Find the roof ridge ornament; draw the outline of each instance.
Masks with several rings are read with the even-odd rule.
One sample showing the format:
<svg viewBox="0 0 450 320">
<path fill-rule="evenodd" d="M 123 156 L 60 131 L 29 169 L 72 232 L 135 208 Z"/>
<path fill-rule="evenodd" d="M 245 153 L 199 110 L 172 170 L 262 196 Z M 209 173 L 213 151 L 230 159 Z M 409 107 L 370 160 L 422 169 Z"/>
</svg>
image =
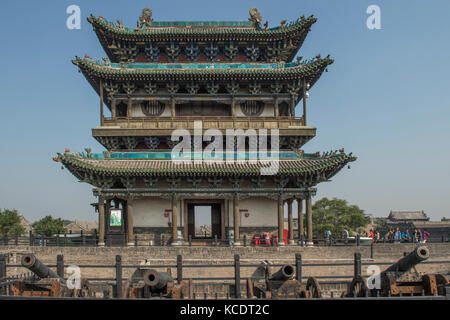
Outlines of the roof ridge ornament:
<svg viewBox="0 0 450 320">
<path fill-rule="evenodd" d="M 262 19 L 259 9 L 255 7 L 252 7 L 249 11 L 250 16 L 249 20 L 255 28 L 260 29 L 261 27 Z"/>
<path fill-rule="evenodd" d="M 142 10 L 142 14 L 139 18 L 140 23 L 141 23 L 140 27 L 143 28 L 151 26 L 152 20 L 153 22 L 152 15 L 152 11 L 151 9 L 147 7 Z"/>
</svg>

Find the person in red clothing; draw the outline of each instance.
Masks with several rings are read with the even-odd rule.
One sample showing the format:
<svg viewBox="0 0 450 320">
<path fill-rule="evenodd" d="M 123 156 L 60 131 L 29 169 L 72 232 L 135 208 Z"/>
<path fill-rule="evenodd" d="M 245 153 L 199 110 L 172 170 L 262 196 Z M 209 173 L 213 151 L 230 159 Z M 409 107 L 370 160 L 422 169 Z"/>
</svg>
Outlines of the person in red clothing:
<svg viewBox="0 0 450 320">
<path fill-rule="evenodd" d="M 370 238 L 371 236 L 372 242 L 373 244 L 375 241 L 375 236 L 373 230 L 374 229 L 371 229 L 369 235 Z"/>
</svg>

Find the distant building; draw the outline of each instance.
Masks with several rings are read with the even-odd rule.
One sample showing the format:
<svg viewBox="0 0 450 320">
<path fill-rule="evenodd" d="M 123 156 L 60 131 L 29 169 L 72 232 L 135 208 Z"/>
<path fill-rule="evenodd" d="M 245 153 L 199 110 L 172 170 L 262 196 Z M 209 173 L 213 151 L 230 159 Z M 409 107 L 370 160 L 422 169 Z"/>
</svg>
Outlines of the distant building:
<svg viewBox="0 0 450 320">
<path fill-rule="evenodd" d="M 401 231 L 408 229 L 412 231 L 417 228 L 423 231 L 425 228 L 430 234 L 430 241 L 440 241 L 443 239 L 448 241 L 450 237 L 450 221 L 430 221 L 430 219 L 423 210 L 419 211 L 390 211 L 388 218 L 377 218 L 377 222 L 383 222 L 384 226 L 378 229 L 383 237 L 389 229 L 395 229 L 398 227 Z"/>
<path fill-rule="evenodd" d="M 89 222 L 79 221 L 75 220 L 75 221 L 69 223 L 64 226 L 67 229 L 67 233 L 76 234 L 80 234 L 82 230 L 83 232 L 84 233 L 88 233 L 92 231 L 90 230 L 97 229 L 98 229 L 98 223 L 96 222 Z"/>
<path fill-rule="evenodd" d="M 422 222 L 428 221 L 431 219 L 424 213 L 423 209 L 422 211 L 390 211 L 390 213 L 387 220 L 387 223 L 397 223 L 401 222 L 405 223 Z"/>
</svg>

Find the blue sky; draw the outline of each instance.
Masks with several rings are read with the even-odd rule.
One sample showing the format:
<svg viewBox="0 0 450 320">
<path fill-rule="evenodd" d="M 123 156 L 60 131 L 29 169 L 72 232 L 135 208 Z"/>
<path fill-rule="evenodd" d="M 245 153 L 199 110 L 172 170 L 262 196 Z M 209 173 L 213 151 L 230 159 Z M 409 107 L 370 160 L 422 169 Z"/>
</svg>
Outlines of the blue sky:
<svg viewBox="0 0 450 320">
<path fill-rule="evenodd" d="M 95 58 L 106 56 L 86 18 L 91 12 L 112 21 L 120 18 L 125 25 L 134 27 L 143 7 L 152 7 L 154 20 L 247 20 L 250 7 L 256 6 L 270 26 L 278 25 L 281 20 L 294 20 L 303 15 L 313 14 L 318 18 L 299 54 L 307 58 L 330 54 L 335 62 L 312 89 L 308 105 L 308 123 L 317 127 L 317 136 L 304 147 L 306 152 L 326 151 L 343 147 L 358 156 L 357 162 L 351 164 L 351 170 L 344 169 L 329 183 L 321 184 L 316 198 L 327 197 L 344 198 L 375 216 L 386 216 L 390 210 L 424 210 L 434 220 L 449 216 L 450 198 L 450 128 L 450 34 L 450 1 L 310 0 L 249 1 L 245 0 L 210 1 L 202 0 L 180 1 L 79 1 L 56 0 L 52 1 L 9 1 L 2 4 L 0 27 L 2 43 L 0 53 L 0 86 L 1 90 L 0 115 L 0 207 L 17 209 L 32 221 L 49 214 L 65 218 L 94 221 L 96 217 L 89 204 L 95 201 L 90 185 L 80 183 L 59 164 L 52 161 L 52 157 L 66 148 L 80 152 L 87 146 L 98 152 L 104 150 L 91 136 L 91 128 L 99 125 L 98 96 L 71 62 L 75 55 L 82 56 L 86 53 Z M 375 3 L 381 7 L 382 30 L 369 30 L 366 26 L 366 7 Z M 81 30 L 67 30 L 66 25 L 66 8 L 73 4 L 80 6 L 82 17 Z"/>
</svg>

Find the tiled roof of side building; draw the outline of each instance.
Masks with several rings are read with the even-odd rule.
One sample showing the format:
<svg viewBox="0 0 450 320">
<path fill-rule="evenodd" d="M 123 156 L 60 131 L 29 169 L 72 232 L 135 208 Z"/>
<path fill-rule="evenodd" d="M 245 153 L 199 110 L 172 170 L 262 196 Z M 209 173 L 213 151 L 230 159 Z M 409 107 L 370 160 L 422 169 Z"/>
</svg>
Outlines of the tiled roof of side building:
<svg viewBox="0 0 450 320">
<path fill-rule="evenodd" d="M 388 218 L 391 220 L 429 220 L 429 219 L 426 215 L 423 210 L 421 211 L 391 211 Z"/>
</svg>

